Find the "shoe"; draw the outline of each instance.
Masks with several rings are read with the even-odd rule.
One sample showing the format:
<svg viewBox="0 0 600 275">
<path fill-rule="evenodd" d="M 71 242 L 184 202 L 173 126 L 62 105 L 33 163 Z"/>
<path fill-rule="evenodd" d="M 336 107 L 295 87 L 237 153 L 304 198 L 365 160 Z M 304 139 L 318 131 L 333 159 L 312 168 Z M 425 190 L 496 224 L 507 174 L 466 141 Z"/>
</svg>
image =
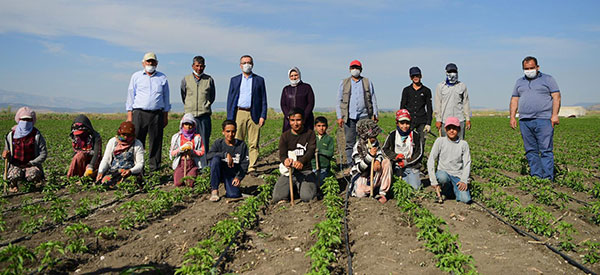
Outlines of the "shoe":
<svg viewBox="0 0 600 275">
<path fill-rule="evenodd" d="M 220 199 L 221 198 L 217 195 L 215 194 L 212 194 L 209 199 L 210 201 L 215 202 L 219 201 Z"/>
</svg>

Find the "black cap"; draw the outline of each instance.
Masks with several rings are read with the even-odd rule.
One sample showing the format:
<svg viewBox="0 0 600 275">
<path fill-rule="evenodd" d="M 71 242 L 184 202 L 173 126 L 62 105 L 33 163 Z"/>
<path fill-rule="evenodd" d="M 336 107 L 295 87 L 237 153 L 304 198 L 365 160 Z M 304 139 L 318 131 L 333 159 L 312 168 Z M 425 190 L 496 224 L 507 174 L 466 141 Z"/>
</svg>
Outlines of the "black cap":
<svg viewBox="0 0 600 275">
<path fill-rule="evenodd" d="M 409 70 L 409 76 L 411 76 L 411 77 L 415 75 L 421 75 L 421 70 L 417 67 L 411 67 Z"/>
<path fill-rule="evenodd" d="M 458 71 L 457 67 L 454 63 L 450 63 L 446 65 L 445 69 L 446 71 L 450 71 L 455 70 L 453 71 Z"/>
</svg>

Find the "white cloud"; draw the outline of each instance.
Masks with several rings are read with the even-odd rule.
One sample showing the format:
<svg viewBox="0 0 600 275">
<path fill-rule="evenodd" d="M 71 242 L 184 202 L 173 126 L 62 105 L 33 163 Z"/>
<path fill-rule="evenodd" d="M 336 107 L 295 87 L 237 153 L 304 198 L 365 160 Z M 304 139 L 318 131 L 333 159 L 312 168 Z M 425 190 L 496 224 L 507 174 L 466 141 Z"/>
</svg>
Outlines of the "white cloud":
<svg viewBox="0 0 600 275">
<path fill-rule="evenodd" d="M 57 43 L 46 41 L 40 41 L 41 44 L 46 48 L 45 51 L 46 52 L 54 54 L 63 53 L 64 51 L 64 45 Z"/>
</svg>

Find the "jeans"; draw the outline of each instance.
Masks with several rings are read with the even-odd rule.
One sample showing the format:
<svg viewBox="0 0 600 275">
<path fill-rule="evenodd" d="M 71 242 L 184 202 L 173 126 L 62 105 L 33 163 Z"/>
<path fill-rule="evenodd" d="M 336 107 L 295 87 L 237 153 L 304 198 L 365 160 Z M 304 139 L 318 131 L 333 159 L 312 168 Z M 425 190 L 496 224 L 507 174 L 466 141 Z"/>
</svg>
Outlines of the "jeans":
<svg viewBox="0 0 600 275">
<path fill-rule="evenodd" d="M 541 178 L 553 180 L 554 178 L 554 166 L 553 143 L 553 135 L 554 129 L 552 126 L 550 119 L 520 119 L 519 124 L 524 145 L 525 153 L 527 159 L 530 167 L 530 175 Z"/>
<path fill-rule="evenodd" d="M 402 179 L 412 186 L 415 190 L 419 190 L 422 186 L 419 169 L 413 168 L 404 168 L 401 174 Z"/>
<path fill-rule="evenodd" d="M 220 182 L 224 182 L 225 184 L 226 193 L 225 198 L 238 198 L 242 196 L 239 187 L 233 186 L 232 184 L 235 177 L 236 171 L 234 168 L 229 168 L 225 162 L 222 162 L 220 158 L 216 157 L 211 159 L 210 166 L 210 174 L 211 190 L 218 190 Z"/>
<path fill-rule="evenodd" d="M 345 142 L 345 150 L 347 158 L 347 164 L 349 167 L 352 166 L 353 161 L 352 158 L 352 151 L 357 139 L 357 136 L 356 125 L 358 121 L 357 119 L 352 119 L 348 118 L 346 123 L 344 124 Z"/>
<path fill-rule="evenodd" d="M 328 175 L 329 173 L 329 169 L 323 168 L 324 169 L 319 169 L 319 173 L 318 174 L 316 169 L 313 169 L 313 174 L 314 172 L 317 177 L 317 187 L 319 190 L 322 184 L 323 184 L 324 180 Z"/>
<path fill-rule="evenodd" d="M 210 140 L 211 133 L 212 127 L 211 118 L 210 114 L 205 114 L 195 117 L 195 118 L 197 126 L 196 132 L 201 135 L 202 141 L 204 145 L 205 149 L 205 152 L 209 152 Z M 200 158 L 202 168 L 207 166 L 207 159 L 206 157 L 207 153 Z"/>
<path fill-rule="evenodd" d="M 456 200 L 465 203 L 471 202 L 470 190 L 460 191 L 458 188 L 457 183 L 461 181 L 459 177 L 453 176 L 442 170 L 438 170 L 435 175 L 439 184 L 442 185 L 442 191 L 445 196 L 451 197 L 451 190 L 453 191 L 453 194 L 456 198 Z M 452 190 L 450 187 L 450 182 L 452 185 Z"/>
</svg>

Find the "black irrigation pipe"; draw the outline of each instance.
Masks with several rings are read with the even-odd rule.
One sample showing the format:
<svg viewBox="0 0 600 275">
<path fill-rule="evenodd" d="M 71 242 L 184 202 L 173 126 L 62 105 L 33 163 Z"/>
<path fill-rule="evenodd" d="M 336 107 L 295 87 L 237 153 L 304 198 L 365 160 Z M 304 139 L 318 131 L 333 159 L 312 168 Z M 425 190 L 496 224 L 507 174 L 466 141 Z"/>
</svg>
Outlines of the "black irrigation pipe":
<svg viewBox="0 0 600 275">
<path fill-rule="evenodd" d="M 345 197 L 344 212 L 344 225 L 345 233 L 344 231 L 346 247 L 346 252 L 348 260 L 348 264 L 347 273 L 348 275 L 352 275 L 353 273 L 352 262 L 352 255 L 350 249 L 348 222 L 347 218 L 348 214 L 348 209 L 349 197 L 352 190 L 352 185 L 345 176 L 342 177 L 347 181 L 346 199 Z"/>
<path fill-rule="evenodd" d="M 487 212 L 503 223 L 509 226 L 518 233 L 523 236 L 527 236 L 533 239 L 538 242 L 542 243 L 549 249 L 555 253 L 559 255 L 570 264 L 576 267 L 587 274 L 597 275 L 597 274 L 571 258 L 567 255 L 561 252 L 557 249 L 549 244 L 545 242 L 543 242 L 538 238 L 520 229 L 511 223 L 506 221 L 502 218 L 487 208 L 482 204 L 472 199 L 472 202 L 484 209 Z"/>
<path fill-rule="evenodd" d="M 239 229 L 235 234 L 231 241 L 228 244 L 215 263 L 212 268 L 217 268 L 225 257 L 228 252 L 228 251 L 231 246 L 235 241 L 237 238 L 239 234 L 243 229 Z"/>
</svg>

